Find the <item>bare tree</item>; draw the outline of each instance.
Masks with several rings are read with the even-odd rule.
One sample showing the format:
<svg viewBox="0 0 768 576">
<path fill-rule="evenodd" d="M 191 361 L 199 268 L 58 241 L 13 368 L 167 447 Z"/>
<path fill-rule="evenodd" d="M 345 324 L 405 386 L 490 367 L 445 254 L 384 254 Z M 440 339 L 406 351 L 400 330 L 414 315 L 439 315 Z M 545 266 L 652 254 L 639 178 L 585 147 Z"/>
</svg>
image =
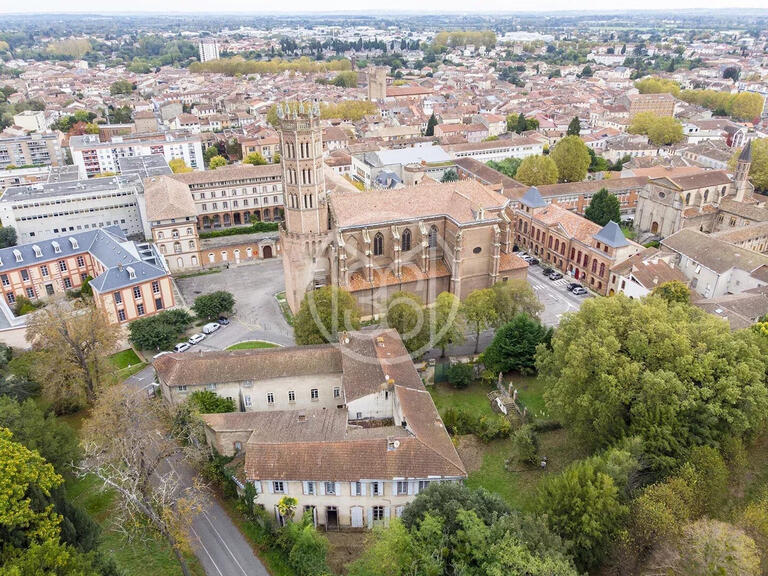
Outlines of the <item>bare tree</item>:
<svg viewBox="0 0 768 576">
<path fill-rule="evenodd" d="M 44 384 L 44 393 L 53 400 L 67 400 L 76 403 L 84 399 L 91 404 L 95 399 L 99 388 L 110 371 L 108 356 L 116 347 L 119 335 L 117 326 L 110 324 L 104 313 L 92 304 L 79 309 L 62 299 L 54 299 L 44 308 L 34 313 L 27 323 L 27 338 L 35 348 L 43 353 L 34 370 L 36 379 Z"/>
<path fill-rule="evenodd" d="M 163 408 L 140 391 L 119 383 L 104 390 L 94 404 L 91 416 L 83 428 L 83 444 L 85 456 L 78 468 L 79 475 L 93 474 L 103 482 L 105 488 L 117 492 L 120 504 L 120 518 L 117 524 L 129 538 L 163 538 L 173 551 L 185 576 L 189 576 L 190 572 L 183 554 L 190 547 L 188 530 L 192 520 L 201 510 L 201 486 L 186 486 L 171 462 L 181 454 L 182 449 L 166 431 Z"/>
</svg>

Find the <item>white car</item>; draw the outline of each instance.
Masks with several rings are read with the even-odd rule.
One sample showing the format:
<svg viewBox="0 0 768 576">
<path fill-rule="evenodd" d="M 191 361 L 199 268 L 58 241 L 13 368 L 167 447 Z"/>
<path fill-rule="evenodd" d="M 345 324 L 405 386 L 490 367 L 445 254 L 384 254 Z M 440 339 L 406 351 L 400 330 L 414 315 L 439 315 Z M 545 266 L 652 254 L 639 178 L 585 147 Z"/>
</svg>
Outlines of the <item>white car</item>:
<svg viewBox="0 0 768 576">
<path fill-rule="evenodd" d="M 189 344 L 191 345 L 195 345 L 204 340 L 206 336 L 204 334 L 200 333 L 196 333 L 191 336 L 188 340 Z"/>
<path fill-rule="evenodd" d="M 213 322 L 212 322 L 205 325 L 202 330 L 204 334 L 210 334 L 216 331 L 221 327 L 219 323 Z"/>
<path fill-rule="evenodd" d="M 190 349 L 191 345 L 187 342 L 183 342 L 175 345 L 174 350 L 174 352 L 180 353 Z"/>
</svg>

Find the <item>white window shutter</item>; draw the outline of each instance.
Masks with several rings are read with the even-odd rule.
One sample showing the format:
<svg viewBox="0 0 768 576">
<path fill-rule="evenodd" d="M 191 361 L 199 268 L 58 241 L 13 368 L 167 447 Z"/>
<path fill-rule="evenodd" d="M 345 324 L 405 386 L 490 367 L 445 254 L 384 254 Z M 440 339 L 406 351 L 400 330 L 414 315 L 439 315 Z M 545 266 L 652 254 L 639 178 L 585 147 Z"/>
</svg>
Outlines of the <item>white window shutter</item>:
<svg viewBox="0 0 768 576">
<path fill-rule="evenodd" d="M 267 481 L 268 491 L 270 494 L 274 493 L 274 485 L 272 481 Z"/>
<path fill-rule="evenodd" d="M 356 491 L 356 483 L 354 482 L 350 482 L 350 495 L 355 496 L 357 495 Z"/>
<path fill-rule="evenodd" d="M 324 496 L 325 494 L 325 482 L 321 481 L 320 483 L 319 481 L 318 491 L 319 495 Z"/>
<path fill-rule="evenodd" d="M 414 482 L 412 481 L 408 481 L 408 487 L 407 492 L 409 496 L 414 494 Z"/>
<path fill-rule="evenodd" d="M 361 482 L 361 495 L 364 496 L 366 495 L 366 484 L 365 482 Z"/>
<path fill-rule="evenodd" d="M 337 482 L 335 484 L 335 494 L 336 496 L 340 496 L 341 492 L 341 484 Z"/>
<path fill-rule="evenodd" d="M 398 481 L 393 481 L 391 484 L 391 494 L 392 496 L 396 496 L 398 494 L 397 491 Z"/>
<path fill-rule="evenodd" d="M 303 481 L 302 483 L 303 487 L 303 494 L 305 494 L 305 495 L 309 493 L 308 483 L 307 481 Z"/>
<path fill-rule="evenodd" d="M 256 492 L 256 494 L 261 494 L 262 492 L 262 488 L 261 481 L 254 481 L 253 484 L 255 488 Z"/>
<path fill-rule="evenodd" d="M 385 505 L 384 510 L 384 520 L 385 526 L 389 526 L 390 512 L 390 507 Z"/>
<path fill-rule="evenodd" d="M 368 509 L 368 527 L 369 529 L 373 528 L 373 508 L 369 506 Z"/>
</svg>

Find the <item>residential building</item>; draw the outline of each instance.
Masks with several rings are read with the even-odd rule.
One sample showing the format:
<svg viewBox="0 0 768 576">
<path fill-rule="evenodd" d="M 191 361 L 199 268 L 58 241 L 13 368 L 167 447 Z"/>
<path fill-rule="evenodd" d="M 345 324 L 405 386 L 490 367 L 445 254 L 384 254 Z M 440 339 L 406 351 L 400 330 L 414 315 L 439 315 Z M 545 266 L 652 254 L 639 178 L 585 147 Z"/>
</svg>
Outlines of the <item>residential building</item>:
<svg viewBox="0 0 768 576">
<path fill-rule="evenodd" d="M 453 166 L 451 158 L 442 147 L 425 143 L 410 147 L 387 150 L 379 150 L 352 155 L 352 178 L 361 183 L 367 188 L 373 188 L 377 176 L 382 172 L 392 173 L 402 182 L 410 183 L 405 168 L 409 166 L 420 166 L 420 171 L 439 181 L 445 172 Z"/>
<path fill-rule="evenodd" d="M 119 227 L 111 226 L 77 233 L 0 249 L 0 281 L 6 303 L 12 307 L 21 295 L 34 301 L 81 288 L 89 278 L 96 306 L 104 310 L 111 323 L 124 323 L 175 305 L 171 280 L 162 259 L 151 244 L 129 242 Z"/>
<path fill-rule="evenodd" d="M 524 137 L 513 137 L 483 142 L 453 144 L 442 146 L 452 159 L 473 158 L 481 162 L 500 161 L 506 158 L 517 158 L 522 159 L 528 156 L 543 154 L 543 142 Z"/>
<path fill-rule="evenodd" d="M 18 126 L 29 132 L 43 132 L 47 130 L 49 126 L 49 122 L 44 111 L 25 110 L 20 113 L 13 116 L 14 125 Z"/>
<path fill-rule="evenodd" d="M 650 94 L 641 94 L 630 94 L 625 97 L 625 102 L 628 108 L 630 118 L 641 112 L 651 112 L 658 116 L 674 116 L 676 100 L 674 96 L 668 93 Z"/>
<path fill-rule="evenodd" d="M 689 280 L 672 264 L 673 254 L 669 253 L 662 253 L 658 248 L 646 248 L 646 249 L 613 266 L 610 271 L 611 275 L 608 294 L 621 293 L 633 298 L 641 298 L 651 293 L 656 286 L 672 281 L 678 281 L 687 284 Z"/>
<path fill-rule="evenodd" d="M 134 174 L 86 180 L 68 180 L 22 185 L 8 188 L 0 199 L 0 218 L 3 226 L 14 226 L 20 242 L 29 242 L 50 239 L 64 234 L 116 225 L 128 236 L 149 237 L 149 229 L 146 224 L 143 189 L 140 177 Z"/>
<path fill-rule="evenodd" d="M 370 66 L 366 69 L 367 81 L 367 99 L 371 101 L 379 101 L 385 99 L 387 95 L 387 67 L 376 67 Z"/>
<path fill-rule="evenodd" d="M 218 60 L 220 57 L 219 47 L 218 42 L 214 39 L 204 39 L 199 42 L 199 58 L 202 63 L 214 60 Z"/>
<path fill-rule="evenodd" d="M 373 527 L 388 524 L 390 519 L 401 515 L 405 506 L 432 482 L 462 482 L 467 472 L 424 385 L 396 331 L 390 330 L 342 333 L 339 344 L 258 350 L 203 352 L 190 356 L 166 354 L 153 362 L 164 400 L 175 406 L 195 390 L 211 390 L 234 401 L 240 412 L 204 415 L 206 438 L 222 455 L 244 455 L 244 469 L 236 478 L 241 487 L 247 482 L 255 485 L 259 503 L 280 522 L 284 521 L 277 507 L 284 495 L 298 499 L 297 513 L 311 512 L 315 525 L 328 529 Z"/>
<path fill-rule="evenodd" d="M 512 218 L 515 245 L 540 259 L 541 263 L 555 268 L 579 281 L 586 287 L 602 295 L 608 294 L 611 268 L 642 250 L 642 246 L 626 238 L 616 221 L 602 227 L 554 203 L 548 203 L 535 187 L 531 187 L 519 201 L 519 207 L 515 208 Z"/>
<path fill-rule="evenodd" d="M 35 134 L 6 138 L 0 138 L 0 169 L 4 169 L 10 166 L 20 167 L 25 166 L 59 166 L 64 164 L 61 146 L 58 133 L 51 134 Z"/>
<path fill-rule="evenodd" d="M 188 167 L 198 170 L 204 170 L 204 160 L 200 136 L 183 133 L 159 133 L 159 134 L 120 136 L 113 137 L 110 141 L 102 141 L 98 135 L 71 136 L 69 144 L 73 162 L 78 168 L 83 178 L 105 173 L 116 173 L 119 169 L 119 159 L 123 157 L 148 156 L 154 154 L 162 154 L 167 162 L 176 159 L 182 159 Z"/>
</svg>

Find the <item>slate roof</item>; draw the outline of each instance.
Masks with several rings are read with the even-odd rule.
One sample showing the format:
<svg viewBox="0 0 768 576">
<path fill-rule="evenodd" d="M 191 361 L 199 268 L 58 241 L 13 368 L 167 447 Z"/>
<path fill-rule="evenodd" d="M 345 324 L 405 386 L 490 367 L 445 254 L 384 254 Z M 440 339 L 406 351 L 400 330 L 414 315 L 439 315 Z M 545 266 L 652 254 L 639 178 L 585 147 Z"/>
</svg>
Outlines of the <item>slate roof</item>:
<svg viewBox="0 0 768 576">
<path fill-rule="evenodd" d="M 547 202 L 543 198 L 536 187 L 530 187 L 528 189 L 520 200 L 521 203 L 531 208 L 540 208 L 546 206 Z"/>
<path fill-rule="evenodd" d="M 593 238 L 613 248 L 619 248 L 629 245 L 629 243 L 618 224 L 613 221 L 609 221 L 598 233 L 593 236 Z"/>
<path fill-rule="evenodd" d="M 750 140 L 740 153 L 738 161 L 750 163 L 752 162 L 752 157 L 751 142 Z"/>
</svg>

